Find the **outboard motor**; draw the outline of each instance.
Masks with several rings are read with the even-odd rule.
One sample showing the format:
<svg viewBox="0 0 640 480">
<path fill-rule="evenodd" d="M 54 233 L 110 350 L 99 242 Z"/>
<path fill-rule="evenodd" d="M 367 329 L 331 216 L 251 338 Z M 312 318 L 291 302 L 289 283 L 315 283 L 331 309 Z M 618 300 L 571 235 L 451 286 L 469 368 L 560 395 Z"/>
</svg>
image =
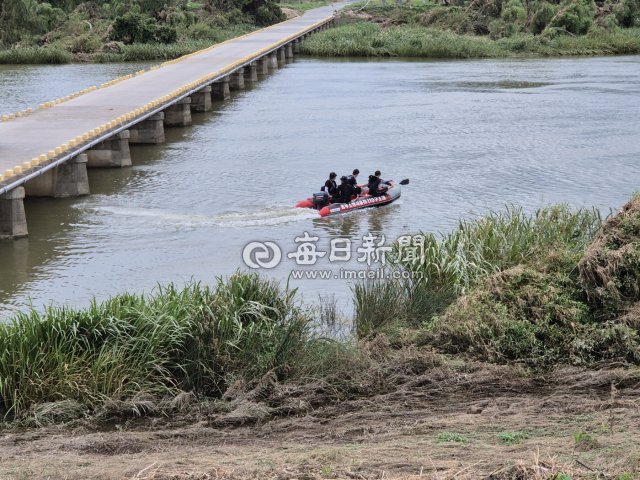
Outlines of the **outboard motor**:
<svg viewBox="0 0 640 480">
<path fill-rule="evenodd" d="M 312 202 L 317 208 L 319 210 L 329 204 L 329 194 L 324 191 L 320 191 L 322 192 L 314 193 L 312 198 Z"/>
</svg>

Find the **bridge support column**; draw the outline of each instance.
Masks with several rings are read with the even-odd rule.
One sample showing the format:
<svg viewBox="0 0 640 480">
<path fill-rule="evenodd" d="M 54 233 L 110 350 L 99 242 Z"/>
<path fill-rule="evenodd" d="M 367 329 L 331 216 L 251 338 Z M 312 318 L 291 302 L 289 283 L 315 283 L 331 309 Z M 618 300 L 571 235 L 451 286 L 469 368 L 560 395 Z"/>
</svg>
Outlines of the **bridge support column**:
<svg viewBox="0 0 640 480">
<path fill-rule="evenodd" d="M 266 55 L 257 60 L 257 74 L 260 75 L 267 75 L 269 72 L 269 59 Z"/>
<path fill-rule="evenodd" d="M 277 49 L 277 60 L 279 64 L 283 64 L 286 63 L 285 48 L 283 47 L 281 47 Z"/>
<path fill-rule="evenodd" d="M 160 144 L 165 142 L 164 125 L 164 112 L 159 112 L 134 125 L 129 128 L 129 144 Z"/>
<path fill-rule="evenodd" d="M 230 74 L 230 89 L 235 91 L 244 90 L 244 68 L 241 68 Z"/>
<path fill-rule="evenodd" d="M 299 54 L 300 39 L 296 39 L 292 41 L 292 48 L 293 54 Z"/>
<path fill-rule="evenodd" d="M 278 66 L 278 62 L 277 51 L 274 51 L 268 54 L 268 60 L 269 68 L 272 70 L 277 70 Z"/>
<path fill-rule="evenodd" d="M 203 112 L 212 111 L 212 107 L 211 96 L 212 89 L 210 86 L 206 86 L 195 92 L 191 96 L 191 105 L 190 107 L 192 112 Z"/>
<path fill-rule="evenodd" d="M 177 127 L 188 126 L 192 124 L 191 109 L 191 97 L 186 97 L 171 105 L 164 110 L 164 127 Z"/>
<path fill-rule="evenodd" d="M 229 80 L 227 76 L 223 79 L 215 82 L 211 84 L 212 91 L 211 94 L 212 100 L 225 100 L 230 98 Z"/>
<path fill-rule="evenodd" d="M 86 195 L 90 193 L 87 169 L 88 155 L 83 153 L 28 181 L 24 185 L 24 194 L 28 197 L 46 197 L 65 198 Z"/>
<path fill-rule="evenodd" d="M 14 239 L 28 236 L 28 232 L 24 207 L 23 200 L 25 196 L 25 191 L 23 187 L 17 187 L 0 196 L 0 239 Z"/>
<path fill-rule="evenodd" d="M 244 82 L 247 83 L 253 83 L 258 81 L 257 70 L 256 64 L 252 63 L 244 67 Z"/>
<path fill-rule="evenodd" d="M 291 41 L 284 46 L 285 52 L 285 58 L 293 58 L 293 45 Z"/>
<path fill-rule="evenodd" d="M 86 156 L 88 160 L 87 167 L 92 168 L 113 168 L 132 167 L 132 162 L 129 147 L 129 141 L 131 134 L 129 130 L 124 130 L 97 144 L 86 152 Z"/>
</svg>

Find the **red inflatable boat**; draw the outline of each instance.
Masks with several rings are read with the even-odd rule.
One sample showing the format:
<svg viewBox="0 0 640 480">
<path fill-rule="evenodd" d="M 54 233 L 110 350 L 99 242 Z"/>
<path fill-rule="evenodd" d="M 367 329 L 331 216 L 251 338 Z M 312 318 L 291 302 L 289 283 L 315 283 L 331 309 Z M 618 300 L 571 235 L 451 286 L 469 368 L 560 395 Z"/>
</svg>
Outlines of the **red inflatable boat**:
<svg viewBox="0 0 640 480">
<path fill-rule="evenodd" d="M 320 192 L 316 194 L 311 198 L 300 202 L 295 206 L 298 208 L 308 208 L 317 210 L 321 217 L 374 206 L 379 206 L 389 204 L 401 197 L 401 190 L 397 184 L 392 184 L 384 195 L 376 196 L 371 196 L 366 193 L 361 194 L 357 198 L 353 197 L 351 203 L 329 203 L 329 195 L 325 192 Z"/>
</svg>

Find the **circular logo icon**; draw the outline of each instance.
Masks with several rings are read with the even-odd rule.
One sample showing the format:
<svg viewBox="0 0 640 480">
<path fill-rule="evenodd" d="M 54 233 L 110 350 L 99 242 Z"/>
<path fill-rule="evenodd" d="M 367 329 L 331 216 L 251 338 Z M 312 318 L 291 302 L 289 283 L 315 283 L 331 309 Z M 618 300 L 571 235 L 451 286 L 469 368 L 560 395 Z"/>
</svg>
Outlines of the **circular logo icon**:
<svg viewBox="0 0 640 480">
<path fill-rule="evenodd" d="M 278 245 L 273 242 L 251 242 L 244 247 L 242 256 L 245 264 L 249 267 L 255 269 L 260 268 L 271 269 L 278 265 L 282 257 L 281 251 Z"/>
</svg>

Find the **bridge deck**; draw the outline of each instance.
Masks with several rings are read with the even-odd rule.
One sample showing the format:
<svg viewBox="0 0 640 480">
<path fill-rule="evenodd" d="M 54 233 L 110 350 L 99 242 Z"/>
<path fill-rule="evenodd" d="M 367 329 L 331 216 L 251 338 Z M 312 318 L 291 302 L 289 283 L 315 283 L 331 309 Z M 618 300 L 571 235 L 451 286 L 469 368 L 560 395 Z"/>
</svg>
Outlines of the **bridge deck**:
<svg viewBox="0 0 640 480">
<path fill-rule="evenodd" d="M 315 25 L 331 18 L 334 10 L 343 5 L 333 5 L 307 11 L 303 16 L 230 42 L 193 56 L 107 87 L 102 88 L 49 108 L 38 110 L 31 114 L 0 123 L 0 175 L 40 156 L 77 137 L 166 95 L 201 78 L 245 60 L 271 47 L 275 48 L 280 43 L 294 35 L 303 34 Z M 14 188 L 18 179 L 14 177 L 0 183 L 0 191 Z M 112 131 L 95 139 L 110 137 Z M 174 102 L 180 97 L 174 97 Z"/>
</svg>

